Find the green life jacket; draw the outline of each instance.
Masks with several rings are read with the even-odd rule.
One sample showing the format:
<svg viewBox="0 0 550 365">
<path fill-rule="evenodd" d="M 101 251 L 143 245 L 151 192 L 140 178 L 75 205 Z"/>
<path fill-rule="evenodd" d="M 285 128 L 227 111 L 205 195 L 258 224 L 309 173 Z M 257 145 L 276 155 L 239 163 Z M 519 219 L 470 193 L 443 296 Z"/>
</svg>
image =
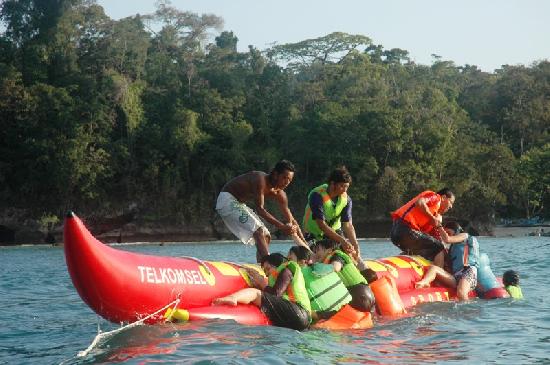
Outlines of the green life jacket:
<svg viewBox="0 0 550 365">
<path fill-rule="evenodd" d="M 311 309 L 316 312 L 337 311 L 344 305 L 351 302 L 352 298 L 346 287 L 341 280 L 339 276 L 333 269 L 332 265 L 320 263 L 316 263 L 311 266 L 302 267 L 302 273 L 305 281 L 305 285 L 311 304 Z"/>
<path fill-rule="evenodd" d="M 344 208 L 345 208 L 348 202 L 347 194 L 345 193 L 339 196 L 335 206 L 333 203 L 327 191 L 328 189 L 328 184 L 323 184 L 311 190 L 308 195 L 308 203 L 306 206 L 303 222 L 304 229 L 315 237 L 315 239 L 322 239 L 324 234 L 313 217 L 309 202 L 312 194 L 317 193 L 321 195 L 323 202 L 323 208 L 326 224 L 334 230 L 337 230 L 341 228 L 341 221 L 340 217 Z"/>
<path fill-rule="evenodd" d="M 345 263 L 342 268 L 338 274 L 346 287 L 348 288 L 354 285 L 362 283 L 363 284 L 367 284 L 366 280 L 357 268 L 354 263 L 350 256 L 343 252 L 339 250 L 335 250 L 325 258 L 324 263 L 329 264 L 333 256 L 336 255 L 343 259 Z"/>
<path fill-rule="evenodd" d="M 268 280 L 268 284 L 271 288 L 274 286 L 278 276 L 284 269 L 288 268 L 291 272 L 293 276 L 291 282 L 288 286 L 284 294 L 282 295 L 283 299 L 290 301 L 299 305 L 311 314 L 311 307 L 308 295 L 306 290 L 304 278 L 302 274 L 300 266 L 295 262 L 289 261 L 282 264 L 270 273 Z"/>
<path fill-rule="evenodd" d="M 512 298 L 517 299 L 523 299 L 522 291 L 520 287 L 519 286 L 511 285 L 510 285 L 505 287 L 506 290 Z"/>
</svg>

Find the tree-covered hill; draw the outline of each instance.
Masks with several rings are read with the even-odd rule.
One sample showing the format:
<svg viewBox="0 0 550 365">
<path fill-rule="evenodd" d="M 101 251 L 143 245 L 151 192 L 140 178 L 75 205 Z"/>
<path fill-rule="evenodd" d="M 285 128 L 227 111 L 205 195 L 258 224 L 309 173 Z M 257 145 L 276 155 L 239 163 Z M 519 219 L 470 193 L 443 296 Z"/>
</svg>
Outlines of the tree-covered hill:
<svg viewBox="0 0 550 365">
<path fill-rule="evenodd" d="M 528 66 L 505 66 L 491 74 L 471 65 L 459 66 L 435 56 L 432 66 L 412 63 L 405 49 L 386 49 L 366 36 L 337 33 L 262 50 L 250 46 L 248 52 L 237 52 L 238 35 L 222 30 L 223 18 L 209 14 L 201 15 L 173 8 L 166 2 L 159 2 L 156 13 L 112 20 L 91 0 L 5 0 L 0 5 L 0 209 L 5 213 L 17 211 L 23 218 L 60 217 L 70 208 L 82 215 L 109 216 L 125 214 L 132 205 L 141 219 L 188 226 L 213 221 L 213 205 L 220 188 L 229 178 L 253 169 L 267 171 L 281 157 L 293 161 L 299 170 L 288 191 L 293 212 L 301 220 L 308 190 L 322 182 L 333 167 L 346 164 L 354 179 L 350 192 L 354 200 L 354 220 L 358 223 L 388 219 L 388 213 L 423 189 L 453 188 L 458 198 L 452 215 L 487 226 L 501 217 L 550 216 L 550 61 L 540 61 Z"/>
</svg>

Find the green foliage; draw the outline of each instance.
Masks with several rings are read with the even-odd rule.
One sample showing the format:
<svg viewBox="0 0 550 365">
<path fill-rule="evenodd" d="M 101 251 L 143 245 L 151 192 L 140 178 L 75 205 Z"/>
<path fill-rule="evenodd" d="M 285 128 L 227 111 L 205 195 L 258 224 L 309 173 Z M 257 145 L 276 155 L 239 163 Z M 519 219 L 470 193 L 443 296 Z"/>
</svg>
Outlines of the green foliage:
<svg viewBox="0 0 550 365">
<path fill-rule="evenodd" d="M 406 50 L 375 45 L 367 36 L 335 33 L 261 51 L 251 46 L 247 52 L 237 52 L 238 37 L 232 32 L 211 33 L 220 29 L 224 20 L 212 14 L 201 15 L 173 8 L 168 1 L 159 2 L 155 13 L 115 21 L 106 16 L 101 6 L 89 1 L 4 1 L 0 6 L 0 199 L 4 207 L 25 207 L 46 222 L 68 208 L 89 212 L 117 210 L 136 202 L 148 216 L 189 222 L 208 219 L 218 191 L 229 178 L 253 169 L 268 171 L 280 157 L 293 161 L 299 170 L 288 191 L 293 212 L 301 215 L 308 190 L 324 181 L 335 166 L 346 165 L 353 175 L 354 219 L 388 219 L 388 213 L 422 190 L 451 187 L 458 196 L 453 215 L 482 222 L 493 222 L 496 217 L 549 215 L 550 186 L 550 62 L 544 61 L 528 66 L 506 66 L 494 73 L 484 73 L 472 65 L 458 66 L 435 55 L 431 66 L 412 64 Z"/>
</svg>

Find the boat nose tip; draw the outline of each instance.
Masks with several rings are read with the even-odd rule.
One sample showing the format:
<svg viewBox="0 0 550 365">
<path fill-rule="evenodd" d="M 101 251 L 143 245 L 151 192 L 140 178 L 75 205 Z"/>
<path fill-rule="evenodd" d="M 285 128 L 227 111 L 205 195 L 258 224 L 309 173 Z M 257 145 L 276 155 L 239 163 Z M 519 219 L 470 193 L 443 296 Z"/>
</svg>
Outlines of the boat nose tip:
<svg viewBox="0 0 550 365">
<path fill-rule="evenodd" d="M 71 210 L 69 210 L 66 214 L 66 218 L 74 218 L 76 216 L 74 212 Z"/>
</svg>

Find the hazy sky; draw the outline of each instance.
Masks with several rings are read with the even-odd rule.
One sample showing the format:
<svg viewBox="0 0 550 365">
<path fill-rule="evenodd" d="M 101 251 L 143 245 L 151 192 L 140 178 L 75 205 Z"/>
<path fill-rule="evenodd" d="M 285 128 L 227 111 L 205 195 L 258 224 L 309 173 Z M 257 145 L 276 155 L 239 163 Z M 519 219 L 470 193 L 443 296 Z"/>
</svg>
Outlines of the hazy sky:
<svg viewBox="0 0 550 365">
<path fill-rule="evenodd" d="M 172 5 L 178 9 L 200 13 L 212 13 L 225 19 L 224 30 L 231 31 L 239 38 L 238 50 L 245 51 L 250 44 L 262 50 L 275 41 L 279 44 L 290 43 L 323 36 L 335 31 L 365 35 L 371 38 L 375 44 L 382 44 L 385 49 L 400 48 L 407 50 L 415 63 L 432 64 L 431 54 L 436 54 L 459 65 L 469 64 L 476 65 L 486 71 L 492 71 L 504 64 L 520 64 L 529 65 L 534 61 L 550 58 L 550 1 L 544 0 L 382 0 L 375 1 L 363 0 L 278 0 L 274 1 L 256 0 L 173 0 Z M 155 0 L 96 0 L 111 18 L 118 19 L 139 13 L 144 14 L 154 12 Z"/>
</svg>

